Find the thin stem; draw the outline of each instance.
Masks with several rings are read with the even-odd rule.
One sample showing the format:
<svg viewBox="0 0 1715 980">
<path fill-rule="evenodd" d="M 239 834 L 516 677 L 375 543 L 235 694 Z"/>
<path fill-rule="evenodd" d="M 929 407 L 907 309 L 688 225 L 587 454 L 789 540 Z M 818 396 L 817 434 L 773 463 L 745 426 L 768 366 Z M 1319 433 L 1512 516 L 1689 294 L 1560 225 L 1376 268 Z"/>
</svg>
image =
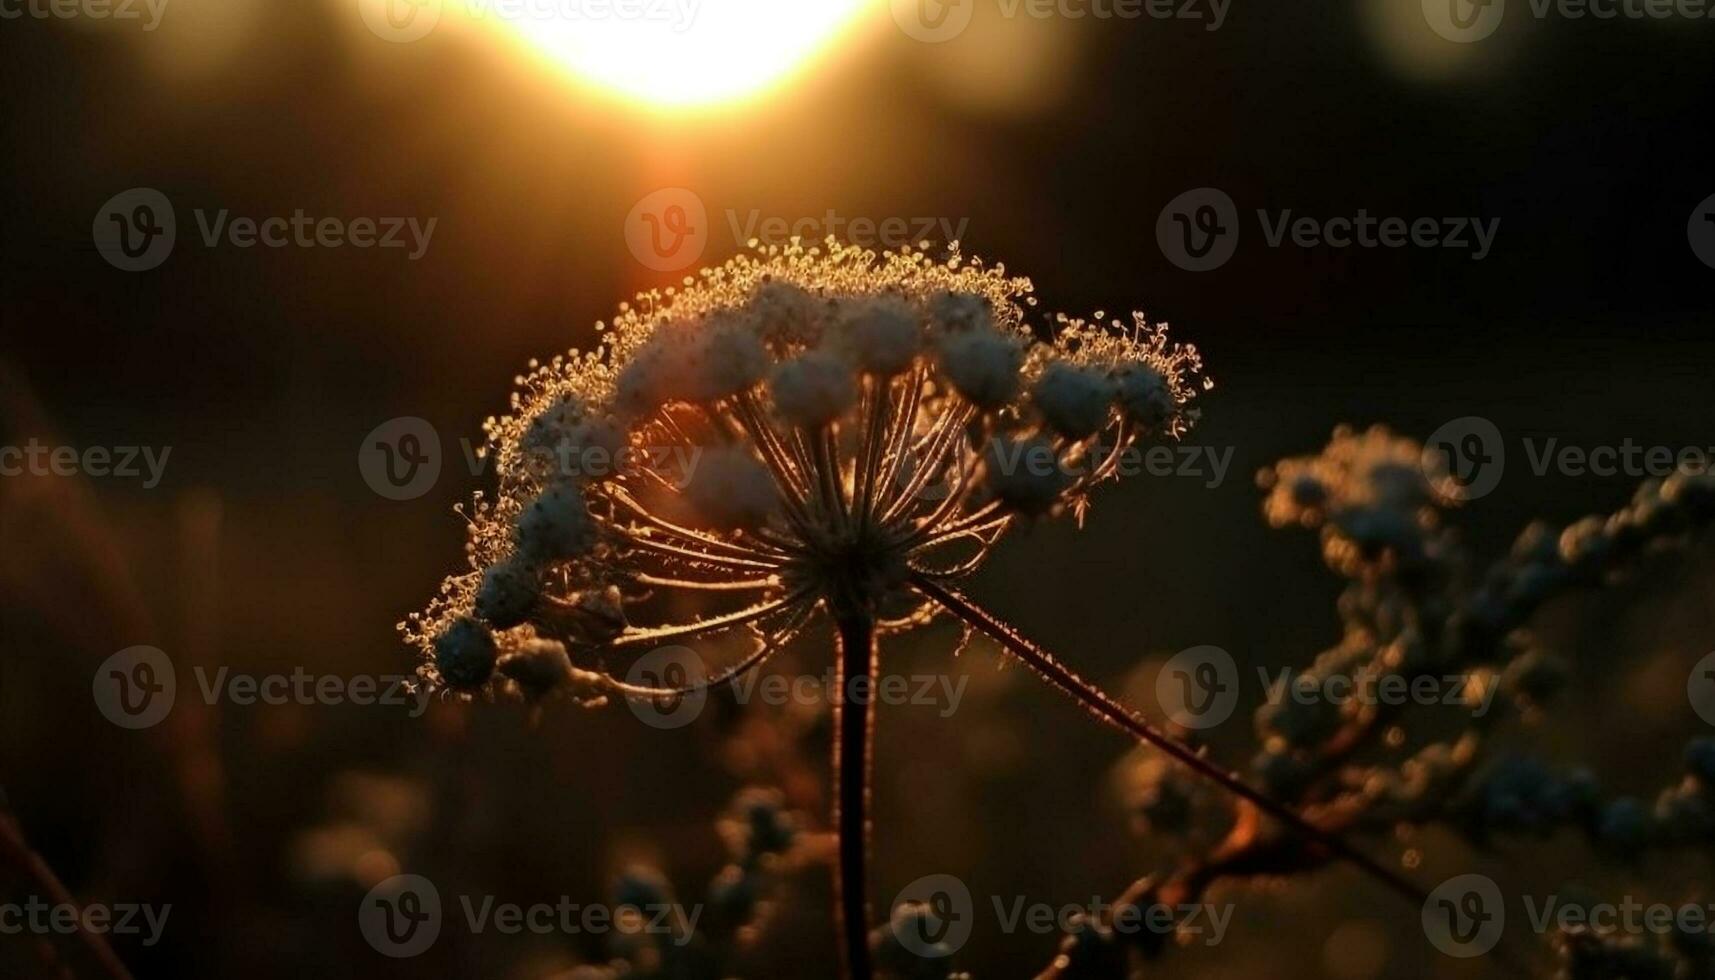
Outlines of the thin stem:
<svg viewBox="0 0 1715 980">
<path fill-rule="evenodd" d="M 758 571 L 775 572 L 780 567 L 776 564 L 701 552 L 634 534 L 626 534 L 623 542 L 625 546 L 653 552 L 686 562 L 708 566 L 727 572 L 741 573 Z"/>
<path fill-rule="evenodd" d="M 800 601 L 805 595 L 805 591 L 801 589 L 781 598 L 767 601 L 741 609 L 688 623 L 646 628 L 630 628 L 608 643 L 611 649 L 659 642 L 680 637 L 733 628 L 764 617 Z"/>
<path fill-rule="evenodd" d="M 706 549 L 717 555 L 732 558 L 745 558 L 755 554 L 754 549 L 731 543 L 716 536 L 671 522 L 652 513 L 623 488 L 608 486 L 606 490 L 611 499 L 624 505 L 636 517 L 656 529 L 674 536 L 684 544 Z"/>
<path fill-rule="evenodd" d="M 880 492 L 875 509 L 879 513 L 890 510 L 900 489 L 898 481 L 901 466 L 905 458 L 921 402 L 926 374 L 923 366 L 919 365 L 913 372 L 901 395 L 899 408 L 894 415 L 887 436 L 882 458 L 883 466 L 878 483 Z"/>
<path fill-rule="evenodd" d="M 873 526 L 875 515 L 875 478 L 880 467 L 889 420 L 892 398 L 891 381 L 881 377 L 866 378 L 867 424 L 863 464 L 857 475 L 859 481 L 857 510 L 859 523 L 865 527 Z"/>
<path fill-rule="evenodd" d="M 813 607 L 807 604 L 800 611 L 793 613 L 786 625 L 773 634 L 762 638 L 756 650 L 729 668 L 690 684 L 671 688 L 632 684 L 606 674 L 594 674 L 595 683 L 602 688 L 630 697 L 649 698 L 680 697 L 708 691 L 729 683 L 765 662 L 794 638 Z"/>
<path fill-rule="evenodd" d="M 75 921 L 82 924 L 84 917 L 73 897 L 43 858 L 29 847 L 16 820 L 8 813 L 0 809 L 0 864 L 11 865 L 45 894 L 41 896 L 56 905 L 73 909 Z M 107 976 L 116 980 L 131 980 L 131 974 L 101 935 L 81 927 L 77 931 L 85 947 Z"/>
<path fill-rule="evenodd" d="M 912 573 L 912 585 L 966 623 L 992 638 L 1050 682 L 1108 723 L 1170 755 L 1194 771 L 1254 805 L 1313 844 L 1357 866 L 1403 896 L 1422 906 L 1429 894 L 1398 873 L 1353 847 L 1342 838 L 1315 826 L 1290 807 L 1265 794 L 1215 764 L 1178 739 L 1163 732 L 1095 686 L 1083 680 L 1045 650 L 956 591 L 921 573 Z"/>
<path fill-rule="evenodd" d="M 734 401 L 735 414 L 754 442 L 773 478 L 779 495 L 786 507 L 788 518 L 801 532 L 811 524 L 810 517 L 805 509 L 808 491 L 796 473 L 772 427 L 755 405 L 754 396 L 747 392 Z"/>
<path fill-rule="evenodd" d="M 849 514 L 843 486 L 843 478 L 832 426 L 824 425 L 817 431 L 810 433 L 816 471 L 821 479 L 828 502 L 829 510 L 835 526 L 843 529 L 848 525 Z"/>
<path fill-rule="evenodd" d="M 667 577 L 644 573 L 638 573 L 630 577 L 639 584 L 656 587 L 708 591 L 744 591 L 777 588 L 780 584 L 780 579 L 776 576 L 754 579 L 734 579 L 726 578 L 704 581 Z"/>
<path fill-rule="evenodd" d="M 833 702 L 835 717 L 834 765 L 836 786 L 834 819 L 838 842 L 835 887 L 838 898 L 838 920 L 846 980 L 870 980 L 872 973 L 868 935 L 870 919 L 867 885 L 870 787 L 873 751 L 874 699 L 878 662 L 873 616 L 866 610 L 849 609 L 836 611 L 838 644 Z M 866 678 L 863 685 L 854 685 L 855 678 Z"/>
<path fill-rule="evenodd" d="M 957 453 L 953 440 L 959 436 L 974 411 L 970 406 L 964 405 L 941 418 L 933 432 L 922 441 L 921 448 L 913 447 L 913 462 L 917 467 L 909 481 L 883 515 L 880 523 L 890 523 L 918 503 L 917 496 L 933 476 L 953 467 L 953 463 L 944 459 L 950 449 Z M 949 488 L 951 494 L 959 491 L 955 488 Z"/>
</svg>

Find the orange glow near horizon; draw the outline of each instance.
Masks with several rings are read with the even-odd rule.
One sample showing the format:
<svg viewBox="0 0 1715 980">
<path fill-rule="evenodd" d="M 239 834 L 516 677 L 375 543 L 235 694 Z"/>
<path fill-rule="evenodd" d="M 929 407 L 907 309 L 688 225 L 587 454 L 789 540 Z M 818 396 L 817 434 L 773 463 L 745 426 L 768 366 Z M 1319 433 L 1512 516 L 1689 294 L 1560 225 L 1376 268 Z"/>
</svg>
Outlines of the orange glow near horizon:
<svg viewBox="0 0 1715 980">
<path fill-rule="evenodd" d="M 468 18 L 514 37 L 558 68 L 625 99 L 661 109 L 684 109 L 740 102 L 781 85 L 858 27 L 859 15 L 876 7 L 875 0 L 458 0 Z"/>
</svg>

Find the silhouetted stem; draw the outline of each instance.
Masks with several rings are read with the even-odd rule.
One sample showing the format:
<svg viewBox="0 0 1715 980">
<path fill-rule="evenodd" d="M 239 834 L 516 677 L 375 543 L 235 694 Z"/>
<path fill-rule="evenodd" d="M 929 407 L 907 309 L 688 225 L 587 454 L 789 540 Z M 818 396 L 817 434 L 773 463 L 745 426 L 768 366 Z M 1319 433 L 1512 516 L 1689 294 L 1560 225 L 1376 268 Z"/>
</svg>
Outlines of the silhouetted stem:
<svg viewBox="0 0 1715 980">
<path fill-rule="evenodd" d="M 1194 771 L 1249 802 L 1308 841 L 1349 862 L 1420 906 L 1427 901 L 1428 894 L 1403 876 L 1348 844 L 1344 839 L 1315 826 L 1290 807 L 1266 795 L 1202 756 L 1197 750 L 1152 725 L 1094 685 L 1086 682 L 1048 653 L 1011 627 L 952 589 L 921 573 L 912 573 L 913 585 L 966 623 L 990 637 L 1104 721 L 1170 755 Z"/>
<path fill-rule="evenodd" d="M 873 617 L 866 611 L 841 611 L 836 614 L 838 644 L 833 702 L 836 734 L 834 743 L 835 791 L 835 822 L 838 839 L 835 885 L 838 898 L 838 920 L 846 980 L 870 980 L 872 973 L 868 936 L 870 913 L 867 889 L 870 782 L 873 750 L 874 696 L 877 662 Z M 853 685 L 854 678 L 866 678 L 862 685 Z"/>
<path fill-rule="evenodd" d="M 55 905 L 77 910 L 74 918 L 79 923 L 85 921 L 81 909 L 45 860 L 28 846 L 15 819 L 5 812 L 0 812 L 0 865 L 11 865 L 45 894 L 39 896 Z M 131 974 L 101 935 L 80 926 L 76 932 L 86 948 L 108 977 L 118 980 L 131 980 Z"/>
</svg>

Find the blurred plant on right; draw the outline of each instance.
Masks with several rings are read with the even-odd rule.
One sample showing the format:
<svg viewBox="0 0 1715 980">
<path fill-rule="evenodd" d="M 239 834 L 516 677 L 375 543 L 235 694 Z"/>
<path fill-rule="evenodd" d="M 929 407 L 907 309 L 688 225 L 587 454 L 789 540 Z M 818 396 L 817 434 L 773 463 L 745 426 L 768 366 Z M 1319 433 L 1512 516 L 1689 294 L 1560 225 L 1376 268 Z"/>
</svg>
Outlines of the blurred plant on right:
<svg viewBox="0 0 1715 980">
<path fill-rule="evenodd" d="M 1557 527 L 1538 521 L 1523 529 L 1505 557 L 1480 570 L 1446 517 L 1461 497 L 1441 454 L 1379 426 L 1362 431 L 1341 427 L 1320 454 L 1283 460 L 1258 474 L 1269 524 L 1317 531 L 1327 567 L 1347 583 L 1338 603 L 1343 635 L 1307 666 L 1281 675 L 1253 720 L 1260 747 L 1250 766 L 1252 782 L 1326 832 L 1352 837 L 1414 834 L 1434 823 L 1482 847 L 1573 829 L 1609 861 L 1636 862 L 1651 854 L 1708 850 L 1715 842 L 1715 737 L 1693 737 L 1683 748 L 1680 777 L 1650 800 L 1611 793 L 1590 767 L 1541 760 L 1499 743 L 1509 723 L 1532 724 L 1550 711 L 1570 669 L 1531 628 L 1534 615 L 1552 599 L 1616 585 L 1648 561 L 1685 550 L 1715 518 L 1715 476 L 1686 472 L 1641 484 L 1627 507 Z M 1129 762 L 1130 794 L 1149 832 L 1182 842 L 1167 871 L 1137 880 L 1105 917 L 1077 922 L 1042 976 L 1062 978 L 1133 977 L 1172 943 L 1164 931 L 1115 929 L 1115 916 L 1188 908 L 1219 883 L 1265 881 L 1306 873 L 1333 859 L 1302 835 L 1286 833 L 1246 800 L 1212 791 L 1195 773 L 1146 749 Z M 1445 937 L 1464 955 L 1490 954 L 1507 970 L 1579 980 L 1691 980 L 1715 976 L 1715 943 L 1681 922 L 1643 935 L 1568 917 L 1548 928 L 1549 951 L 1467 933 Z M 1314 692 L 1406 689 L 1425 678 L 1452 685 L 1451 705 L 1425 705 L 1408 698 L 1327 698 Z M 1458 933 L 1461 897 L 1431 894 L 1425 898 L 1425 929 L 1445 909 Z M 1198 839 L 1211 825 L 1227 829 L 1218 840 Z"/>
</svg>

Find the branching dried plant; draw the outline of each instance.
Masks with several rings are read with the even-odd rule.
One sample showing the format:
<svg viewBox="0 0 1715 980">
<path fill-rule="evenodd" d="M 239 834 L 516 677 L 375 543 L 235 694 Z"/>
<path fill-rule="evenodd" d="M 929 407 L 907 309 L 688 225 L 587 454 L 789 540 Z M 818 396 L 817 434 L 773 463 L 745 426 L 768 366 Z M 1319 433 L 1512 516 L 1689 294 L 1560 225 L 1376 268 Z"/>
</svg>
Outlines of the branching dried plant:
<svg viewBox="0 0 1715 980">
<path fill-rule="evenodd" d="M 940 260 L 916 249 L 880 254 L 834 243 L 763 248 L 623 307 L 595 350 L 559 357 L 522 377 L 509 414 L 486 425 L 500 488 L 467 511 L 469 570 L 449 578 L 432 604 L 400 625 L 421 656 L 423 680 L 454 697 L 580 702 L 683 697 L 727 683 L 761 667 L 822 613 L 835 633 L 834 859 L 841 956 L 848 977 L 871 977 L 888 929 L 871 938 L 867 877 L 874 696 L 882 638 L 947 616 L 995 643 L 1102 720 L 1169 757 L 1162 784 L 1188 777 L 1223 789 L 1233 832 L 1209 853 L 1188 855 L 1178 872 L 1137 882 L 1120 904 L 1174 906 L 1222 879 L 1279 876 L 1343 859 L 1420 906 L 1427 894 L 1397 869 L 1349 843 L 1350 836 L 1455 814 L 1474 829 L 1520 820 L 1581 820 L 1600 838 L 1683 840 L 1685 828 L 1622 803 L 1596 804 L 1593 787 L 1578 782 L 1557 810 L 1537 797 L 1553 791 L 1546 770 L 1485 765 L 1481 726 L 1390 764 L 1362 761 L 1394 723 L 1388 712 L 1267 710 L 1257 719 L 1264 746 L 1247 780 L 1133 711 L 979 605 L 959 587 L 1015 525 L 1065 514 L 1081 520 L 1095 487 L 1120 475 L 1120 459 L 1141 440 L 1180 438 L 1196 420 L 1195 397 L 1208 386 L 1196 349 L 1169 342 L 1164 325 L 1057 317 L 1032 327 L 1032 283 L 952 251 Z M 1545 598 L 1602 577 L 1713 515 L 1707 478 L 1651 484 L 1627 512 L 1557 534 L 1529 531 L 1511 558 L 1474 582 L 1440 515 L 1458 489 L 1415 444 L 1375 430 L 1340 434 L 1322 456 L 1284 462 L 1267 474 L 1269 519 L 1320 528 L 1330 566 L 1352 581 L 1342 605 L 1348 636 L 1298 678 L 1464 671 L 1471 685 L 1501 684 L 1522 699 L 1540 697 L 1552 669 L 1515 631 Z M 1047 976 L 1126 976 L 1160 948 L 1090 920 L 1067 939 Z M 638 679 L 625 667 L 661 645 L 742 636 L 748 647 L 704 679 Z M 1692 776 L 1675 798 L 1708 808 L 1709 749 L 1692 747 Z M 757 864 L 740 858 L 732 885 L 751 889 Z M 770 807 L 749 807 L 757 826 L 773 826 Z"/>
</svg>

